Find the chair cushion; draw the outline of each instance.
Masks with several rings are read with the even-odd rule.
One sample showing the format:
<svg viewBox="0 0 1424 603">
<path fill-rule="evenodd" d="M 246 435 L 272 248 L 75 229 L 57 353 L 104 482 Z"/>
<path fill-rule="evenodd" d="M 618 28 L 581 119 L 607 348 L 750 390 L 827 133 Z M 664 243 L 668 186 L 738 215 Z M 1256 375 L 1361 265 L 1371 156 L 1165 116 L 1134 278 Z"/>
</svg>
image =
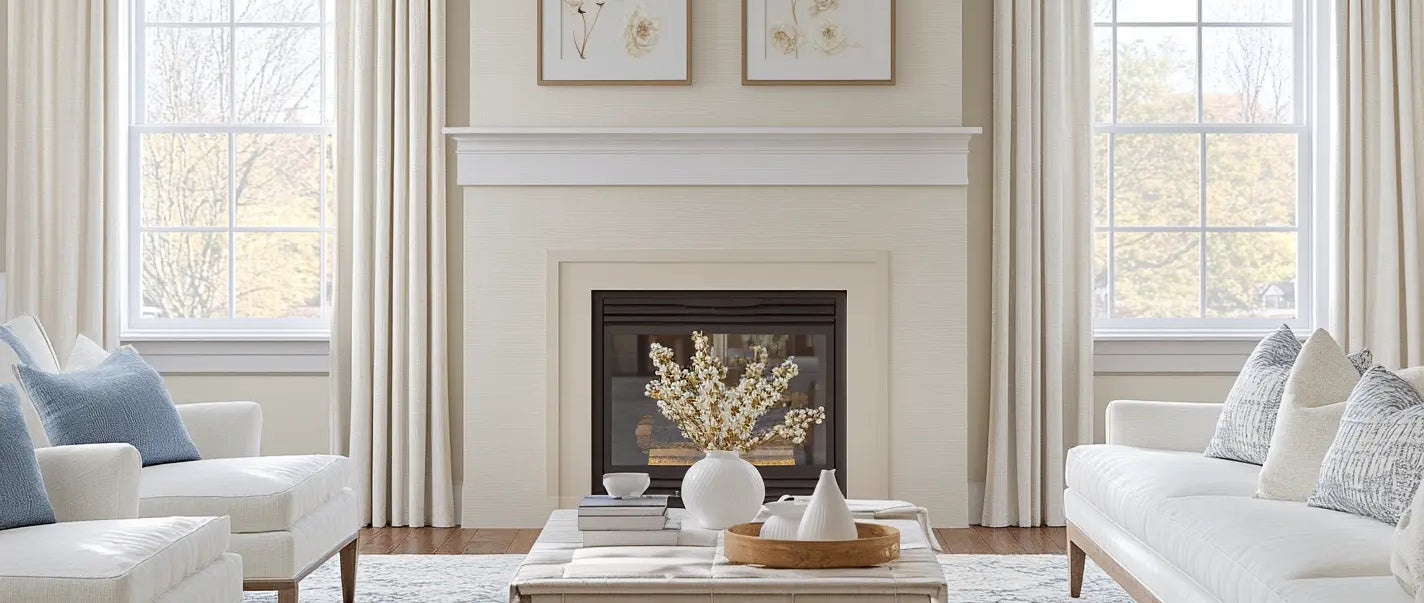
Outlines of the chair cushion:
<svg viewBox="0 0 1424 603">
<path fill-rule="evenodd" d="M 0 531 L 0 601 L 151 601 L 197 571 L 211 563 L 227 550 L 229 542 L 228 520 L 221 517 L 165 517 L 159 518 L 69 522 Z"/>
<path fill-rule="evenodd" d="M 285 530 L 341 492 L 345 485 L 345 457 L 330 455 L 297 455 L 242 458 L 212 459 L 145 467 L 140 477 L 139 514 L 147 518 L 173 515 L 229 515 L 233 533 L 252 533 Z"/>
<path fill-rule="evenodd" d="M 1068 486 L 1130 532 L 1140 537 L 1147 519 L 1155 513 L 1157 505 L 1167 498 L 1197 495 L 1251 496 L 1256 489 L 1259 466 L 1221 459 L 1209 458 L 1198 452 L 1165 451 L 1114 445 L 1084 445 L 1070 449 L 1066 462 L 1066 481 Z"/>
</svg>

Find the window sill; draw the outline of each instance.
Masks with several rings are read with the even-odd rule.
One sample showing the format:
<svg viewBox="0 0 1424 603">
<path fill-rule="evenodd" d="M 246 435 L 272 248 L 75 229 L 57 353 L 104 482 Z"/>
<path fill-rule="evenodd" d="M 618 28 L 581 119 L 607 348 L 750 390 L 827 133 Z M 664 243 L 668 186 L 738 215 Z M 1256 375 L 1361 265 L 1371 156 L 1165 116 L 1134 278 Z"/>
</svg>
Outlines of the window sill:
<svg viewBox="0 0 1424 603">
<path fill-rule="evenodd" d="M 329 340 L 322 338 L 288 336 L 282 339 L 222 338 L 209 337 L 201 339 L 187 335 L 159 337 L 155 335 L 132 334 L 123 338 L 122 343 L 136 348 L 147 362 L 162 374 L 327 374 L 329 370 Z"/>
<path fill-rule="evenodd" d="M 1237 374 L 1256 345 L 1268 332 L 1259 330 L 1239 331 L 1141 332 L 1122 332 L 1100 331 L 1094 337 L 1094 374 Z M 1297 336 L 1309 335 L 1306 331 L 1297 330 Z"/>
</svg>

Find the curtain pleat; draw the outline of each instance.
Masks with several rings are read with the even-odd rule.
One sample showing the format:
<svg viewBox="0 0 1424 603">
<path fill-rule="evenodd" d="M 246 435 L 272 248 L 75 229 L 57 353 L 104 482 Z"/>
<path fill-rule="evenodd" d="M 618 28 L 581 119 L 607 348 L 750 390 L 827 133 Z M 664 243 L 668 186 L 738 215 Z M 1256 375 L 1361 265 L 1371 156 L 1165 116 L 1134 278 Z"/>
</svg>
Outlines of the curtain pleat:
<svg viewBox="0 0 1424 603">
<path fill-rule="evenodd" d="M 5 194 L 7 313 L 36 315 L 45 327 L 61 359 L 66 355 L 80 332 L 112 346 L 117 343 L 117 275 L 116 259 L 126 187 L 128 12 L 122 0 L 77 0 L 64 2 L 14 1 L 8 4 L 8 93 L 5 116 L 8 130 L 7 179 Z"/>
<path fill-rule="evenodd" d="M 1068 447 L 1091 441 L 1093 423 L 1091 325 L 1091 221 L 1090 110 L 1091 29 L 1088 0 L 996 0 L 994 93 L 995 117 L 990 440 L 982 525 L 1062 525 L 1063 461 Z"/>
<path fill-rule="evenodd" d="M 338 287 L 332 349 L 332 430 L 338 453 L 349 455 L 358 475 L 357 487 L 364 493 L 363 517 L 371 526 L 452 526 L 455 520 L 451 457 L 447 355 L 444 149 L 441 128 L 444 118 L 444 4 L 442 0 L 353 0 L 338 7 L 337 166 L 340 204 L 338 223 Z"/>
<path fill-rule="evenodd" d="M 1421 238 L 1424 234 L 1424 126 L 1424 0 L 1337 0 L 1336 27 L 1337 60 L 1336 187 L 1332 200 L 1331 281 L 1330 313 L 1333 331 L 1349 349 L 1371 348 L 1377 361 L 1391 368 L 1424 365 L 1424 262 Z"/>
</svg>

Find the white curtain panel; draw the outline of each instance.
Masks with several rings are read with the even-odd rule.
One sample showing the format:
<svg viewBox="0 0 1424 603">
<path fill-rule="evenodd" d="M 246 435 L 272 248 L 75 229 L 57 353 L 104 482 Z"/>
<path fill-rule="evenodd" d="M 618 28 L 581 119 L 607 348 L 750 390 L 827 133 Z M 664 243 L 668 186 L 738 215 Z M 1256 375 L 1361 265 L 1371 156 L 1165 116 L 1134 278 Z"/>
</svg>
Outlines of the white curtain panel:
<svg viewBox="0 0 1424 603">
<path fill-rule="evenodd" d="M 338 285 L 332 339 L 332 440 L 339 453 L 349 455 L 364 495 L 363 518 L 373 526 L 454 526 L 447 341 L 445 208 L 444 79 L 444 0 L 350 0 L 337 3 L 337 65 Z"/>
<path fill-rule="evenodd" d="M 996 0 L 994 75 L 994 179 L 990 441 L 982 525 L 991 526 L 1062 525 L 1063 461 L 1068 447 L 1091 441 L 1093 427 L 1091 324 L 1091 215 L 1090 120 L 1091 26 L 1088 0 Z"/>
<path fill-rule="evenodd" d="M 1424 87 L 1424 0 L 1337 0 L 1336 29 L 1338 85 L 1337 132 L 1332 250 L 1332 328 L 1347 349 L 1371 348 L 1377 361 L 1391 367 L 1424 365 L 1424 206 Z"/>
<path fill-rule="evenodd" d="M 117 310 L 116 283 L 118 250 L 125 183 L 127 108 L 126 102 L 128 19 L 127 0 L 8 1 L 8 80 L 5 117 L 9 134 L 5 192 L 6 256 L 6 308 L 9 315 L 32 314 L 40 319 L 62 358 L 80 333 L 115 344 Z"/>
</svg>

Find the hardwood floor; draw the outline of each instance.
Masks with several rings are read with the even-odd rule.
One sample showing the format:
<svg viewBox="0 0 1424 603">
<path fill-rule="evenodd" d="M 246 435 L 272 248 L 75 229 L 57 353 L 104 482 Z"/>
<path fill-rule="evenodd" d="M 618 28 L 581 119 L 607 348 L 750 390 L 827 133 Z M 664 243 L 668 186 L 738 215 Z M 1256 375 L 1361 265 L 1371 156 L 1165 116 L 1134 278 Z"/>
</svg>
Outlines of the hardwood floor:
<svg viewBox="0 0 1424 603">
<path fill-rule="evenodd" d="M 366 528 L 361 531 L 358 549 L 360 554 L 523 554 L 528 552 L 539 534 L 540 529 L 471 528 Z M 1066 533 L 1064 528 L 988 528 L 974 526 L 966 528 L 939 529 L 935 531 L 946 551 L 953 554 L 1062 554 L 1065 549 Z"/>
</svg>

